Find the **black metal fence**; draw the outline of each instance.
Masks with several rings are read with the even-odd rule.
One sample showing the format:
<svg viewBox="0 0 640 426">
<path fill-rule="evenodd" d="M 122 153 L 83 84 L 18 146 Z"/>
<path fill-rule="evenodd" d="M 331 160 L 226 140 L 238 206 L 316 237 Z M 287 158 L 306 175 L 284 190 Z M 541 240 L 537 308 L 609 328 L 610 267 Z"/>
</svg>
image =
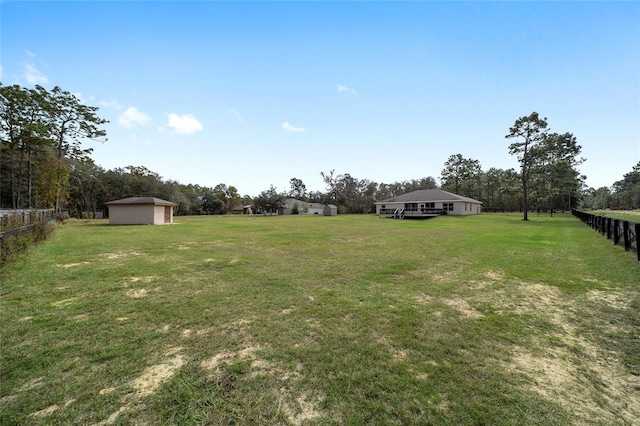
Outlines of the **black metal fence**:
<svg viewBox="0 0 640 426">
<path fill-rule="evenodd" d="M 572 210 L 572 214 L 589 226 L 609 239 L 613 241 L 614 245 L 619 245 L 624 247 L 628 251 L 635 252 L 640 262 L 640 251 L 638 248 L 638 238 L 640 235 L 640 223 L 626 220 L 613 218 L 605 216 L 595 215 L 576 210 Z"/>
</svg>

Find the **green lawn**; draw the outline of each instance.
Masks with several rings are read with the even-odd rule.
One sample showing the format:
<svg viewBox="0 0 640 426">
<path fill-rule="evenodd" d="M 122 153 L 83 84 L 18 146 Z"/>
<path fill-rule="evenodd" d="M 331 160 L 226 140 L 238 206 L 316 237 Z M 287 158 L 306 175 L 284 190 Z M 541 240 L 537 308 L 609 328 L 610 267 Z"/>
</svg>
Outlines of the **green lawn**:
<svg viewBox="0 0 640 426">
<path fill-rule="evenodd" d="M 496 214 L 465 217 L 446 216 L 423 221 L 382 219 L 375 216 L 181 217 L 171 226 L 108 226 L 106 221 L 73 221 L 59 228 L 54 237 L 33 249 L 24 259 L 1 270 L 1 331 L 0 424 L 314 424 L 318 425 L 345 424 L 634 424 L 640 416 L 640 261 L 569 215 L 534 216 L 526 223 L 517 215 Z"/>
<path fill-rule="evenodd" d="M 591 211 L 587 211 L 585 212 L 593 215 L 609 217 L 625 220 L 633 222 L 640 222 L 640 211 L 635 210 L 631 211 L 623 211 L 601 210 L 595 210 Z"/>
</svg>

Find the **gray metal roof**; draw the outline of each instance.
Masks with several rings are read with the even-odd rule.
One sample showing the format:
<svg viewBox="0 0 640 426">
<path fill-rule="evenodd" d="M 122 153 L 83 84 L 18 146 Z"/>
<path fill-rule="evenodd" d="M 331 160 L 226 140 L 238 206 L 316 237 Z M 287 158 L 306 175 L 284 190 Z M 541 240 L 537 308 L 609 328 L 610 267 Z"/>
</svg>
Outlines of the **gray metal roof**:
<svg viewBox="0 0 640 426">
<path fill-rule="evenodd" d="M 130 197 L 122 199 L 111 201 L 104 204 L 111 205 L 130 205 L 149 204 L 163 206 L 177 206 L 177 204 L 169 201 L 164 200 L 154 197 Z"/>
<path fill-rule="evenodd" d="M 426 190 L 418 190 L 387 199 L 376 202 L 375 204 L 381 204 L 397 202 L 451 202 L 460 201 L 483 204 L 482 202 L 477 200 L 452 193 L 438 189 L 430 189 Z"/>
</svg>

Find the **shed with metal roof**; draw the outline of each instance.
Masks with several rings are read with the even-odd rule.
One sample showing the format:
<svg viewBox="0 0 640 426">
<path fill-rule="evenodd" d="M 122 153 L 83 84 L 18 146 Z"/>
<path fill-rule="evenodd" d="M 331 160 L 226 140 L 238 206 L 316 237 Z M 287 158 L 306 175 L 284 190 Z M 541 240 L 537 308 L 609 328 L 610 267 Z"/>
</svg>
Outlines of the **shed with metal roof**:
<svg viewBox="0 0 640 426">
<path fill-rule="evenodd" d="M 154 197 L 129 197 L 123 199 L 111 201 L 106 203 L 108 210 L 109 224 L 116 225 L 124 225 L 159 224 L 169 224 L 173 223 L 173 210 L 178 204 Z"/>
</svg>

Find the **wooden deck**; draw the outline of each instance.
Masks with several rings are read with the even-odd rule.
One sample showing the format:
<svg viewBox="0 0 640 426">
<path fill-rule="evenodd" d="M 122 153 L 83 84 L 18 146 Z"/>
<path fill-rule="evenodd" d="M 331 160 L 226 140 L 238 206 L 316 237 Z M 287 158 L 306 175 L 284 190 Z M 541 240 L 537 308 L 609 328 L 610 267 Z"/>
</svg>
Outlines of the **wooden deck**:
<svg viewBox="0 0 640 426">
<path fill-rule="evenodd" d="M 397 208 L 395 209 L 381 209 L 379 215 L 383 217 L 398 219 L 418 219 L 434 217 L 444 214 L 444 209 L 413 209 Z"/>
</svg>

